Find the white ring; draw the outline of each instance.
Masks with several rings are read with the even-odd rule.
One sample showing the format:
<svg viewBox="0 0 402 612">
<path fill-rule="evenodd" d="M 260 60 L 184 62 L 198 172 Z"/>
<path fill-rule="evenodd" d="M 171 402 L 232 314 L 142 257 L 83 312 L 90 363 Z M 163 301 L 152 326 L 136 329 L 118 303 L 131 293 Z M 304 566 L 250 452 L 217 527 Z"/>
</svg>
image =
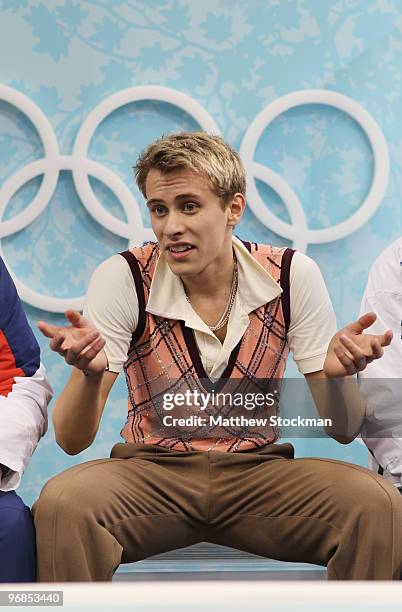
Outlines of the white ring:
<svg viewBox="0 0 402 612">
<path fill-rule="evenodd" d="M 389 173 L 389 157 L 387 145 L 383 133 L 374 119 L 359 103 L 340 93 L 319 89 L 297 91 L 277 99 L 260 112 L 247 130 L 240 148 L 240 154 L 246 168 L 250 198 L 249 203 L 253 212 L 262 223 L 269 221 L 269 228 L 295 243 L 299 248 L 311 243 L 316 244 L 338 240 L 354 232 L 370 219 L 380 204 L 387 188 Z M 334 107 L 350 115 L 363 129 L 372 147 L 374 159 L 374 173 L 370 190 L 360 208 L 348 219 L 329 228 L 311 230 L 307 229 L 306 221 L 299 227 L 280 221 L 272 212 L 268 211 L 255 185 L 255 175 L 256 165 L 254 161 L 255 150 L 259 139 L 266 128 L 281 114 L 292 108 L 306 104 L 322 104 Z M 280 194 L 288 210 L 292 221 L 301 214 L 301 204 L 295 193 L 291 191 L 286 194 L 280 192 L 281 186 L 278 181 L 278 175 L 265 176 L 264 180 L 269 179 L 268 185 Z"/>
<path fill-rule="evenodd" d="M 31 120 L 43 142 L 45 157 L 31 163 L 18 171 L 3 184 L 0 190 L 0 238 L 10 235 L 25 228 L 37 218 L 46 207 L 54 193 L 61 170 L 70 170 L 79 198 L 86 209 L 97 222 L 113 233 L 128 240 L 129 247 L 147 240 L 156 239 L 151 228 L 144 228 L 138 203 L 130 190 L 121 178 L 111 170 L 100 164 L 87 158 L 89 143 L 96 129 L 106 116 L 120 107 L 132 102 L 143 100 L 157 100 L 173 104 L 188 113 L 204 130 L 219 133 L 218 127 L 208 112 L 204 110 L 200 104 L 188 96 L 169 88 L 149 86 L 129 88 L 111 96 L 98 105 L 89 115 L 79 130 L 71 156 L 60 156 L 56 138 L 52 128 L 44 114 L 34 103 L 21 93 L 9 87 L 0 85 L 0 98 L 14 105 Z M 6 263 L 21 298 L 34 307 L 52 312 L 63 312 L 69 308 L 82 309 L 84 296 L 73 298 L 57 298 L 41 294 L 28 287 L 18 279 L 7 262 L 0 241 L 0 254 Z M 8 221 L 2 221 L 7 204 L 16 192 L 27 182 L 38 175 L 44 176 L 38 192 L 30 204 L 20 213 Z M 103 207 L 93 192 L 88 176 L 92 176 L 105 184 L 119 200 L 127 217 L 127 222 L 119 220 Z"/>
<path fill-rule="evenodd" d="M 73 157 L 83 159 L 87 157 L 90 142 L 96 130 L 106 117 L 121 107 L 131 103 L 147 100 L 155 100 L 172 104 L 184 111 L 194 119 L 204 131 L 220 134 L 219 128 L 211 116 L 200 104 L 190 97 L 173 89 L 157 86 L 139 86 L 125 89 L 107 98 L 92 110 L 82 125 L 77 135 L 73 149 Z M 108 229 L 113 218 L 104 208 L 96 197 L 86 174 L 77 164 L 73 171 L 73 178 L 77 192 L 83 204 L 90 214 L 95 217 L 97 221 Z M 125 237 L 129 238 L 132 244 L 136 244 L 135 237 L 142 225 L 139 205 L 134 195 L 115 173 L 115 191 L 121 194 L 120 201 L 124 207 L 128 219 L 132 219 L 128 224 L 129 231 Z M 142 234 L 146 234 L 143 240 L 155 239 L 152 231 L 143 229 Z M 97 178 L 103 182 L 102 170 L 103 166 L 99 165 L 100 174 Z M 116 220 L 117 227 L 122 222 Z"/>
<path fill-rule="evenodd" d="M 36 161 L 21 169 L 7 179 L 0 189 L 0 238 L 21 230 L 30 223 L 45 209 L 57 186 L 58 172 L 49 164 L 37 193 L 28 207 L 8 221 L 2 221 L 3 215 L 10 198 L 15 194 L 22 185 L 33 177 L 38 175 L 35 169 Z M 22 93 L 10 87 L 0 84 L 0 99 L 14 106 L 28 118 L 35 128 L 43 143 L 45 158 L 50 159 L 58 156 L 59 152 L 56 136 L 48 119 L 35 103 Z"/>
<path fill-rule="evenodd" d="M 85 172 L 101 181 L 120 199 L 128 218 L 128 223 L 118 220 L 102 207 L 98 210 L 94 209 L 92 213 L 95 219 L 114 233 L 136 244 L 144 240 L 149 240 L 153 238 L 152 230 L 147 231 L 143 228 L 139 212 L 129 199 L 130 193 L 124 182 L 111 171 L 96 162 L 71 156 L 60 156 L 50 159 L 41 159 L 28 165 L 13 176 L 13 186 L 16 190 L 26 182 L 39 175 L 46 175 L 51 164 L 53 172 L 58 176 L 60 170 L 65 170 Z M 20 297 L 25 301 L 38 308 L 52 312 L 63 312 L 69 308 L 80 309 L 83 303 L 84 296 L 76 298 L 57 298 L 41 294 L 31 289 L 19 280 L 7 264 L 9 270 L 15 282 Z M 16 222 L 17 217 L 0 225 L 0 238 L 22 229 L 38 216 L 39 212 L 34 210 L 35 199 L 18 217 L 18 226 Z M 5 261 L 3 249 L 0 242 L 0 254 Z M 27 223 L 25 225 L 21 224 L 21 219 Z"/>
<path fill-rule="evenodd" d="M 38 133 L 43 143 L 45 157 L 26 166 L 7 179 L 0 189 L 0 238 L 19 231 L 31 223 L 45 209 L 57 186 L 58 172 L 48 160 L 57 159 L 59 152 L 56 136 L 50 123 L 38 106 L 22 93 L 10 87 L 0 84 L 0 99 L 14 106 L 30 120 Z M 23 184 L 38 174 L 45 174 L 37 193 L 31 203 L 20 213 L 7 221 L 2 221 L 5 210 L 9 200 Z M 53 311 L 51 301 L 57 299 L 38 294 L 21 283 L 13 272 L 11 267 L 6 261 L 0 240 L 0 255 L 4 260 L 17 288 L 21 298 L 26 302 L 35 306 Z"/>
</svg>

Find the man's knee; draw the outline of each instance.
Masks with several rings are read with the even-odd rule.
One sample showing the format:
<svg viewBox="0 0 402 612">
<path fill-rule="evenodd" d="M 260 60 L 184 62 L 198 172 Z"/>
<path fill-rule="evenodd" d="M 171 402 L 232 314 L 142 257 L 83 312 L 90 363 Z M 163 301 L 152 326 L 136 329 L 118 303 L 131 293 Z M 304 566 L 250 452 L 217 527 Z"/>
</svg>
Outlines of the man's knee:
<svg viewBox="0 0 402 612">
<path fill-rule="evenodd" d="M 347 491 L 344 498 L 348 506 L 351 513 L 358 517 L 360 521 L 366 522 L 377 527 L 373 532 L 384 533 L 385 530 L 394 531 L 396 524 L 402 532 L 402 501 L 400 493 L 393 485 L 383 478 L 372 473 L 365 469 L 358 469 L 354 468 L 351 472 L 350 477 L 345 483 Z M 381 530 L 378 528 L 381 524 Z"/>
<path fill-rule="evenodd" d="M 314 474 L 312 485 L 316 487 L 324 507 L 328 508 L 328 515 L 332 514 L 329 509 L 332 507 L 341 528 L 346 520 L 367 521 L 368 524 L 381 523 L 394 517 L 402 527 L 402 502 L 401 495 L 395 487 L 382 477 L 377 475 L 365 468 L 344 462 L 333 460 L 302 459 L 304 471 L 304 475 L 310 477 Z"/>
<path fill-rule="evenodd" d="M 41 528 L 43 524 L 48 528 L 49 524 L 49 520 L 57 520 L 57 524 L 64 525 L 66 521 L 72 525 L 86 519 L 85 517 L 91 515 L 93 493 L 94 488 L 99 495 L 99 488 L 94 481 L 93 474 L 82 464 L 69 469 L 54 477 L 46 483 L 32 509 L 35 521 L 36 529 Z"/>
</svg>

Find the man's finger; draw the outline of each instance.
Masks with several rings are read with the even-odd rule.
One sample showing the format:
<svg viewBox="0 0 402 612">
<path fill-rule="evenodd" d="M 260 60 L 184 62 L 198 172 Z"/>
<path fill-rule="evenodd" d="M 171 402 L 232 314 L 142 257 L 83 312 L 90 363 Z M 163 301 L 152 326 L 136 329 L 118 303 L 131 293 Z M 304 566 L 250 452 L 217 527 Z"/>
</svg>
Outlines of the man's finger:
<svg viewBox="0 0 402 612">
<path fill-rule="evenodd" d="M 65 359 L 68 364 L 73 365 L 80 355 L 82 353 L 89 349 L 91 345 L 99 339 L 100 335 L 97 330 L 93 330 L 87 334 L 80 340 L 72 344 L 67 351 L 65 355 Z"/>
<path fill-rule="evenodd" d="M 62 346 L 65 340 L 65 335 L 62 333 L 58 332 L 58 334 L 54 336 L 51 340 L 49 344 L 49 346 L 52 351 L 59 352 L 62 350 Z"/>
<path fill-rule="evenodd" d="M 53 338 L 58 332 L 60 328 L 57 326 L 51 325 L 47 323 L 44 321 L 38 321 L 37 326 L 43 335 L 49 338 Z"/>
<path fill-rule="evenodd" d="M 381 357 L 382 357 L 384 352 L 382 347 L 381 346 L 380 342 L 376 336 L 375 336 L 371 342 L 372 354 L 372 358 L 371 356 L 370 360 L 377 359 Z"/>
<path fill-rule="evenodd" d="M 64 312 L 65 316 L 70 323 L 75 327 L 85 327 L 88 323 L 87 321 L 79 311 L 70 309 Z"/>
<path fill-rule="evenodd" d="M 84 354 L 79 355 L 74 365 L 80 369 L 87 369 L 90 363 L 100 352 L 104 347 L 106 343 L 104 339 L 101 336 L 91 347 L 86 350 Z"/>
<path fill-rule="evenodd" d="M 357 370 L 361 371 L 366 367 L 367 363 L 366 359 L 366 355 L 356 343 L 346 335 L 341 335 L 339 339 L 341 343 L 348 351 L 352 357 L 352 361 L 355 365 Z"/>
<path fill-rule="evenodd" d="M 377 336 L 382 347 L 384 347 L 390 345 L 391 342 L 393 337 L 393 333 L 391 330 L 387 330 L 384 334 Z"/>
<path fill-rule="evenodd" d="M 346 326 L 347 330 L 355 334 L 360 334 L 374 323 L 377 318 L 377 316 L 374 312 L 370 312 L 363 315 L 356 321 Z"/>
<path fill-rule="evenodd" d="M 338 359 L 344 368 L 347 374 L 353 374 L 357 371 L 353 363 L 353 360 L 348 357 L 342 349 L 342 348 L 338 346 L 334 346 L 334 351 Z"/>
</svg>

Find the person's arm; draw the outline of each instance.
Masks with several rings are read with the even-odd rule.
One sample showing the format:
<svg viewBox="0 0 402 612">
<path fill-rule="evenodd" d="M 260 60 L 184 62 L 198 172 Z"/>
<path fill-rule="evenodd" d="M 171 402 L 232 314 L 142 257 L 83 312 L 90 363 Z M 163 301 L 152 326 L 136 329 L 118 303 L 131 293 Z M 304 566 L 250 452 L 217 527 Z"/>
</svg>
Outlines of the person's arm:
<svg viewBox="0 0 402 612">
<path fill-rule="evenodd" d="M 106 372 L 98 377 L 85 376 L 79 369 L 73 368 L 69 381 L 55 404 L 52 415 L 56 441 L 68 454 L 76 454 L 89 447 L 92 443 L 98 430 L 102 414 L 110 391 L 119 373 Z"/>
<path fill-rule="evenodd" d="M 342 443 L 350 443 L 360 431 L 364 421 L 365 404 L 352 375 L 364 369 L 368 363 L 382 355 L 382 346 L 388 345 L 393 335 L 389 331 L 379 336 L 363 335 L 362 331 L 372 324 L 376 316 L 372 313 L 336 332 L 336 322 L 330 299 L 323 279 L 317 265 L 310 258 L 296 253 L 292 263 L 291 274 L 290 297 L 291 323 L 288 334 L 290 346 L 299 369 L 305 377 L 309 386 L 318 411 L 321 418 L 330 418 L 333 423 L 333 428 L 326 428 L 327 433 Z"/>
<path fill-rule="evenodd" d="M 53 419 L 56 441 L 69 454 L 76 454 L 89 447 L 95 438 L 109 393 L 126 359 L 131 337 L 138 320 L 138 301 L 132 276 L 126 261 L 120 256 L 114 256 L 99 266 L 93 275 L 87 293 L 85 305 L 85 317 L 76 311 L 66 311 L 66 317 L 70 323 L 69 327 L 53 326 L 39 321 L 38 326 L 42 333 L 50 339 L 50 348 L 61 355 L 68 365 L 72 366 L 72 371 L 66 386 L 57 400 L 53 409 Z"/>
<path fill-rule="evenodd" d="M 96 435 L 106 400 L 116 378 L 117 374 L 106 371 L 108 360 L 104 350 L 105 340 L 91 323 L 77 311 L 70 310 L 64 314 L 72 325 L 68 327 L 52 326 L 42 321 L 38 323 L 39 330 L 50 339 L 50 348 L 61 355 L 69 365 L 73 366 L 73 370 L 65 387 L 55 404 L 52 415 L 56 439 L 59 445 L 69 454 L 76 454 L 89 447 Z"/>
<path fill-rule="evenodd" d="M 383 348 L 389 345 L 392 339 L 392 331 L 388 330 L 381 334 L 363 334 L 364 330 L 372 325 L 377 317 L 374 313 L 366 313 L 355 322 L 338 331 L 330 341 L 324 364 L 323 370 L 306 376 L 317 408 L 321 416 L 331 418 L 334 426 L 325 430 L 333 437 L 342 443 L 349 443 L 359 434 L 364 423 L 366 412 L 366 403 L 358 388 L 356 379 L 351 376 L 364 370 L 370 362 L 383 357 Z"/>
</svg>

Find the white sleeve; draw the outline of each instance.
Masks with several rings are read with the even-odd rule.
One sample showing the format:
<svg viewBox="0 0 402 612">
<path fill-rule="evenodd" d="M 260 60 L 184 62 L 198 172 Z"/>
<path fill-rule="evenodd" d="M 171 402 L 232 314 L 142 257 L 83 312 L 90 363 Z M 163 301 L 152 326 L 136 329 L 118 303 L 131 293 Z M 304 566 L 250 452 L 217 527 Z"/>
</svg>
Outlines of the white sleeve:
<svg viewBox="0 0 402 612">
<path fill-rule="evenodd" d="M 390 345 L 384 348 L 384 353 L 382 358 L 375 360 L 367 366 L 365 370 L 358 375 L 362 377 L 373 378 L 397 378 L 402 379 L 402 350 L 401 329 L 402 307 L 402 294 L 400 295 L 385 292 L 372 295 L 365 293 L 361 304 L 360 315 L 364 314 L 372 310 L 377 316 L 376 322 L 364 332 L 371 334 L 383 334 L 387 329 L 391 329 L 393 333 L 393 338 Z"/>
<path fill-rule="evenodd" d="M 322 370 L 329 342 L 337 330 L 335 314 L 322 276 L 318 266 L 311 258 L 297 251 L 293 256 L 290 271 L 290 324 L 288 332 L 289 345 L 300 373 L 305 374 Z"/>
<path fill-rule="evenodd" d="M 11 392 L 6 396 L 0 395 L 0 463 L 10 469 L 0 480 L 0 491 L 8 491 L 16 489 L 20 483 L 22 475 L 26 468 L 29 460 L 37 445 L 41 436 L 47 431 L 47 406 L 53 394 L 52 389 L 47 379 L 44 366 L 42 364 L 33 376 L 16 377 Z"/>
<path fill-rule="evenodd" d="M 402 428 L 401 405 L 402 373 L 402 349 L 401 330 L 402 308 L 402 283 L 399 257 L 394 258 L 392 250 L 387 249 L 375 263 L 370 273 L 368 283 L 362 300 L 360 314 L 372 311 L 376 313 L 377 320 L 365 333 L 383 334 L 386 329 L 393 330 L 393 338 L 390 346 L 384 348 L 383 357 L 372 362 L 359 374 L 360 390 L 366 401 L 366 420 L 362 437 L 367 446 L 372 452 L 376 461 L 384 470 L 384 475 L 397 484 L 402 483 L 402 440 L 399 436 Z"/>
<path fill-rule="evenodd" d="M 125 362 L 132 335 L 136 328 L 139 314 L 138 300 L 132 272 L 125 258 L 120 255 L 114 255 L 99 265 L 93 274 L 88 287 L 84 305 L 84 316 L 88 318 L 101 333 L 106 341 L 105 350 L 108 360 L 110 371 L 117 373 L 121 371 Z"/>
</svg>

